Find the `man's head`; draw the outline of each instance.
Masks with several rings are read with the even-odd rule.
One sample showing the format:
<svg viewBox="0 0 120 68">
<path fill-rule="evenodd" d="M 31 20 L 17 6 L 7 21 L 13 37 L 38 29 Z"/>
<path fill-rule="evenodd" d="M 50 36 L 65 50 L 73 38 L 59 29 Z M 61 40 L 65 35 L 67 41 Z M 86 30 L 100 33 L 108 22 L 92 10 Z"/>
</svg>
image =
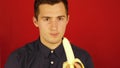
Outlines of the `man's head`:
<svg viewBox="0 0 120 68">
<path fill-rule="evenodd" d="M 62 38 L 64 35 L 67 24 L 69 19 L 69 15 L 67 14 L 67 10 L 64 3 L 66 1 L 67 4 L 67 1 L 65 0 L 39 0 L 39 1 L 37 0 L 36 3 L 37 1 L 42 4 L 39 4 L 37 9 L 36 12 L 37 19 L 34 15 L 33 19 L 34 25 L 39 28 L 40 35 L 40 39 L 42 43 L 52 49 L 53 49 L 61 43 L 62 39 Z"/>
<path fill-rule="evenodd" d="M 36 18 L 37 20 L 39 13 L 40 9 L 39 11 L 39 5 L 43 4 L 47 4 L 54 5 L 54 4 L 62 2 L 64 4 L 66 11 L 67 16 L 68 14 L 68 4 L 67 0 L 35 0 L 34 5 L 34 15 Z"/>
</svg>

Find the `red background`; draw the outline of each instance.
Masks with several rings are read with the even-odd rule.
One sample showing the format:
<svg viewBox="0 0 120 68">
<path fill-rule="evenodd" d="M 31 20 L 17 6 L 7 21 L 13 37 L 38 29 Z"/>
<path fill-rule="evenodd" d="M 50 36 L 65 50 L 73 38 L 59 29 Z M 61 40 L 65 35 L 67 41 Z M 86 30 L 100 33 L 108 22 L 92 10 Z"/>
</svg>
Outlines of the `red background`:
<svg viewBox="0 0 120 68">
<path fill-rule="evenodd" d="M 67 36 L 69 40 L 73 43 L 89 52 L 92 57 L 95 67 L 96 68 L 120 68 L 120 24 L 119 26 L 120 20 L 120 4 L 119 0 L 69 0 L 69 5 L 70 21 L 67 28 L 65 36 Z M 11 52 L 20 47 L 21 47 L 28 42 L 35 40 L 37 37 L 38 39 L 38 31 L 33 24 L 32 20 L 33 14 L 33 0 L 2 0 L 2 1 L 0 5 L 0 33 L 0 58 L 1 56 L 0 62 L 1 68 L 4 68 L 4 65 L 7 59 Z"/>
</svg>

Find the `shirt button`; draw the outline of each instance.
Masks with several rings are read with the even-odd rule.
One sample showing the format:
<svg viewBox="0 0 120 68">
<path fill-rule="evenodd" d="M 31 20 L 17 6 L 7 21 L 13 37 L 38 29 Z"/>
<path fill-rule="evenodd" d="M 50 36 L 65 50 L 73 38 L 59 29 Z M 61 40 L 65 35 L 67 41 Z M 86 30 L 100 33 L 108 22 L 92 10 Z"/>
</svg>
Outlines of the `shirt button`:
<svg viewBox="0 0 120 68">
<path fill-rule="evenodd" d="M 54 51 L 51 51 L 52 54 Z"/>
<path fill-rule="evenodd" d="M 54 62 L 52 61 L 49 63 L 54 64 Z"/>
</svg>

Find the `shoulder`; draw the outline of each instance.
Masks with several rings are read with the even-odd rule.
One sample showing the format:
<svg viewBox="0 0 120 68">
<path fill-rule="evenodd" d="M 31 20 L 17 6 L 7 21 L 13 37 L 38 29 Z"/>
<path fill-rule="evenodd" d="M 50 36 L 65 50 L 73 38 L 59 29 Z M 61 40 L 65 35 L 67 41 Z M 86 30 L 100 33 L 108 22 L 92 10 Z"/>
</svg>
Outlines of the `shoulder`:
<svg viewBox="0 0 120 68">
<path fill-rule="evenodd" d="M 22 63 L 23 65 L 27 63 L 27 60 L 33 58 L 32 56 L 35 55 L 35 51 L 36 51 L 40 50 L 38 49 L 39 43 L 38 45 L 38 40 L 37 40 L 35 41 L 34 41 L 30 43 L 29 43 L 22 47 L 18 49 L 11 53 L 6 62 L 5 67 L 6 68 L 20 68 L 21 66 Z"/>
<path fill-rule="evenodd" d="M 89 53 L 83 49 L 78 47 L 74 45 L 72 45 L 73 53 L 74 51 L 75 58 L 79 58 L 83 63 L 85 66 L 85 68 L 94 68 L 93 62 L 91 57 Z"/>
<path fill-rule="evenodd" d="M 17 59 L 24 58 L 26 56 L 33 54 L 34 52 L 39 50 L 39 44 L 38 40 L 35 40 L 35 41 L 28 43 L 22 47 L 17 49 L 16 50 L 12 52 L 10 56 L 13 57 L 13 56 L 19 58 Z"/>
<path fill-rule="evenodd" d="M 74 52 L 75 55 L 80 56 L 87 56 L 88 54 L 89 53 L 85 50 L 72 44 L 72 48 Z"/>
</svg>

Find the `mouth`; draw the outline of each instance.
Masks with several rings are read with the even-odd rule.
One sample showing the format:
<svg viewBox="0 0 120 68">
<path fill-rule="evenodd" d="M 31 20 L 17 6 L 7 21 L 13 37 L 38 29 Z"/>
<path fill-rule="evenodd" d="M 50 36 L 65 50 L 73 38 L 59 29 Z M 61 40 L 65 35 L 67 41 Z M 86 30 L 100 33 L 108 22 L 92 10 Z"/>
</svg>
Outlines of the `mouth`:
<svg viewBox="0 0 120 68">
<path fill-rule="evenodd" d="M 58 33 L 51 33 L 49 34 L 53 37 L 56 37 L 60 34 Z"/>
</svg>

